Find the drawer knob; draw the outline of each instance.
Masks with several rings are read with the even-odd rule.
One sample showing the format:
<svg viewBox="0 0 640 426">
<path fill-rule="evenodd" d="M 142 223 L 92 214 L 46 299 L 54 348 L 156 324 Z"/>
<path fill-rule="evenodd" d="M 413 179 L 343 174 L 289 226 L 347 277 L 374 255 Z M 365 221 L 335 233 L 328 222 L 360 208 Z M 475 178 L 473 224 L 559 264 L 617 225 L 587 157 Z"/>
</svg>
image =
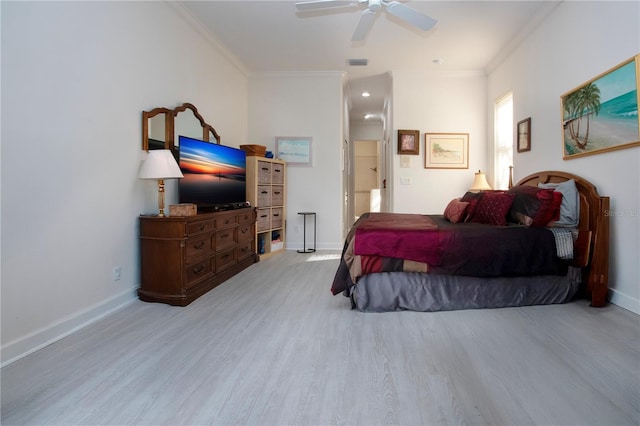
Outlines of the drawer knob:
<svg viewBox="0 0 640 426">
<path fill-rule="evenodd" d="M 193 269 L 193 273 L 196 274 L 198 274 L 204 271 L 205 267 L 202 265 L 197 266 L 199 267 L 194 267 Z"/>
<path fill-rule="evenodd" d="M 204 248 L 205 244 L 205 243 L 206 242 L 202 241 L 198 243 L 193 245 L 194 248 L 196 249 L 200 249 Z"/>
</svg>

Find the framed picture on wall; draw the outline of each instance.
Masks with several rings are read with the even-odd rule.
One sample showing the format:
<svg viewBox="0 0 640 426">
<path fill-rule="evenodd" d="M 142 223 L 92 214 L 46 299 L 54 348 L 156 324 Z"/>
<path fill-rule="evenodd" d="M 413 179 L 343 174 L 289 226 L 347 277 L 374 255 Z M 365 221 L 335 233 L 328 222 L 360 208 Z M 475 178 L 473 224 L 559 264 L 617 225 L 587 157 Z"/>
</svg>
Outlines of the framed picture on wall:
<svg viewBox="0 0 640 426">
<path fill-rule="evenodd" d="M 640 101 L 638 91 L 638 80 L 640 72 L 640 54 L 633 57 L 561 96 L 563 160 L 611 151 L 640 145 L 640 129 L 637 112 Z"/>
<path fill-rule="evenodd" d="M 398 130 L 398 154 L 403 155 L 419 155 L 419 130 Z"/>
<path fill-rule="evenodd" d="M 305 166 L 312 167 L 312 137 L 276 137 L 275 143 L 276 151 L 276 158 L 285 161 L 288 166 Z"/>
<path fill-rule="evenodd" d="M 517 125 L 517 152 L 525 152 L 531 150 L 531 119 L 530 117 L 521 121 Z"/>
<path fill-rule="evenodd" d="M 469 133 L 425 133 L 425 168 L 440 169 L 469 169 Z"/>
</svg>

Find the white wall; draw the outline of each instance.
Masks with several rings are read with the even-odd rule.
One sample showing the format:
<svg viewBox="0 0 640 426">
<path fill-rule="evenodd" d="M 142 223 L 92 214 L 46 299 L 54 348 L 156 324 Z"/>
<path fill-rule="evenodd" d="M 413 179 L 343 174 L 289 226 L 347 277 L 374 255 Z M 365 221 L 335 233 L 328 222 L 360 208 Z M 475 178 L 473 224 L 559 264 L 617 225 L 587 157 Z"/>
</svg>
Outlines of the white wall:
<svg viewBox="0 0 640 426">
<path fill-rule="evenodd" d="M 462 196 L 473 182 L 474 172 L 480 169 L 485 170 L 487 162 L 486 137 L 486 77 L 479 73 L 452 73 L 448 74 L 416 72 L 400 70 L 393 70 L 393 77 L 393 160 L 393 212 L 403 213 L 441 214 L 450 200 Z M 469 169 L 425 169 L 424 144 L 424 132 L 431 133 L 469 133 Z M 397 153 L 397 129 L 420 130 L 420 144 L 419 155 L 410 155 L 410 168 L 400 168 L 400 157 Z M 411 185 L 400 185 L 401 178 L 410 178 Z"/>
<path fill-rule="evenodd" d="M 2 148 L 1 169 L 2 193 L 2 278 L 2 363 L 35 349 L 134 299 L 139 283 L 137 215 L 158 209 L 155 184 L 136 179 L 141 152 L 141 112 L 158 106 L 171 107 L 191 101 L 222 136 L 223 143 L 237 145 L 247 142 L 247 77 L 165 2 L 1 2 L 2 60 Z M 112 267 L 122 266 L 121 281 L 112 281 Z M 167 203 L 175 201 L 175 185 L 168 185 Z"/>
<path fill-rule="evenodd" d="M 275 136 L 313 137 L 313 167 L 287 167 L 287 210 L 286 249 L 302 249 L 302 217 L 296 213 L 303 211 L 315 211 L 317 215 L 317 249 L 340 249 L 343 243 L 342 228 L 343 205 L 342 200 L 341 152 L 344 143 L 343 126 L 343 74 L 338 72 L 303 72 L 252 76 L 249 80 L 249 143 L 264 145 L 270 150 L 275 152 Z M 295 233 L 296 225 L 300 226 L 300 231 Z"/>
<path fill-rule="evenodd" d="M 488 76 L 488 108 L 492 122 L 493 102 L 506 91 L 513 90 L 514 108 L 514 122 L 531 116 L 532 123 L 532 151 L 514 155 L 514 181 L 533 172 L 541 170 L 563 170 L 582 176 L 596 185 L 600 194 L 610 196 L 613 214 L 611 218 L 610 282 L 613 302 L 640 314 L 640 267 L 638 261 L 640 251 L 640 151 L 638 147 L 568 160 L 562 160 L 560 108 L 560 96 L 640 52 L 640 2 L 562 2 L 551 14 L 510 56 Z"/>
</svg>

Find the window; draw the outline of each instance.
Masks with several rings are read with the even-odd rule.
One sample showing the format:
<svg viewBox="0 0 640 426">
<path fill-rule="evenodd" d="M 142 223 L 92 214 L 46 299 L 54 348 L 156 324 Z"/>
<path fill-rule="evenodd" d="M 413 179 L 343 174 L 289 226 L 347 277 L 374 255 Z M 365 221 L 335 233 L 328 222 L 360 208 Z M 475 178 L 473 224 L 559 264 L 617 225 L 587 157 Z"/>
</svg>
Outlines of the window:
<svg viewBox="0 0 640 426">
<path fill-rule="evenodd" d="M 513 163 L 513 99 L 511 92 L 496 101 L 494 111 L 494 189 L 507 189 L 509 181 L 509 168 Z"/>
</svg>

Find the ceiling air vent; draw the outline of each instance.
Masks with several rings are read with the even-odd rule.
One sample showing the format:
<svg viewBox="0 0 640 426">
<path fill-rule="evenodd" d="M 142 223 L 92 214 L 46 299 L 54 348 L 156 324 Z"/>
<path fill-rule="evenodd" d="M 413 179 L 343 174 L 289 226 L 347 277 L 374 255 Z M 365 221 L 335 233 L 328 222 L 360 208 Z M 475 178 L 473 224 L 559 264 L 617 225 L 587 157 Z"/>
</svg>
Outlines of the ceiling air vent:
<svg viewBox="0 0 640 426">
<path fill-rule="evenodd" d="M 366 59 L 348 59 L 348 61 L 347 61 L 349 66 L 367 66 L 368 64 L 368 60 Z"/>
</svg>

